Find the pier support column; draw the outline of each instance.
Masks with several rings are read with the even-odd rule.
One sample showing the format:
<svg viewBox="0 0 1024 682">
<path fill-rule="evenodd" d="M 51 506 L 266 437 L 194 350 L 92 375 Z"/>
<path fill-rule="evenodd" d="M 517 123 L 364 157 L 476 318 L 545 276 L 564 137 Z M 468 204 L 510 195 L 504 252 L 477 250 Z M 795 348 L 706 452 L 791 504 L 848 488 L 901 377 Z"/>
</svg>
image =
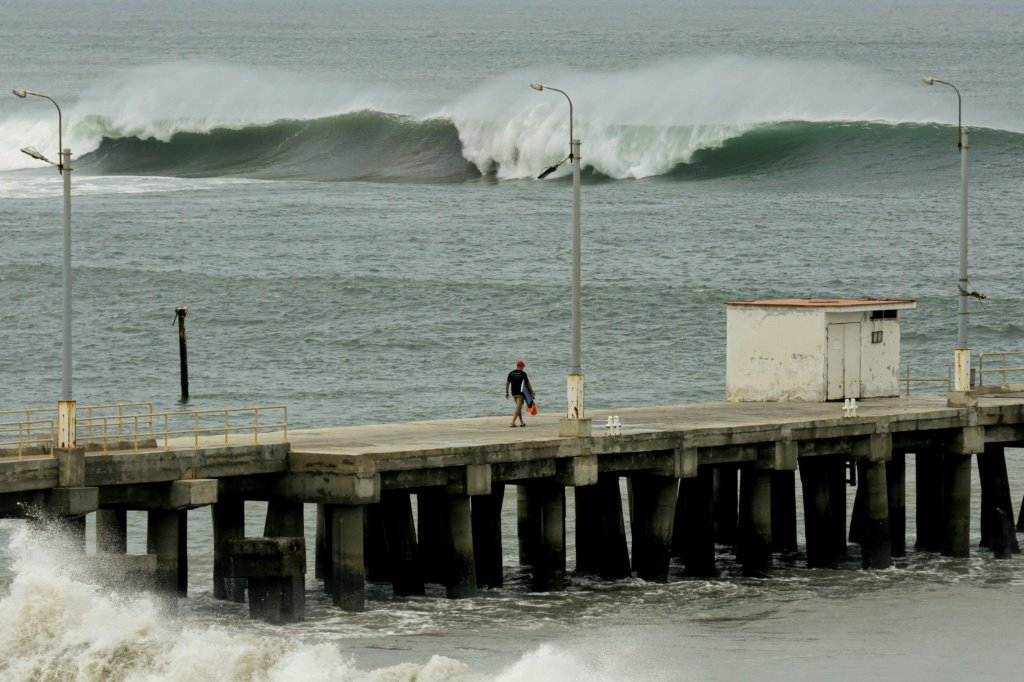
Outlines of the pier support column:
<svg viewBox="0 0 1024 682">
<path fill-rule="evenodd" d="M 390 578 L 395 596 L 416 596 L 424 594 L 424 584 L 419 559 L 416 535 L 410 495 L 407 491 L 396 490 L 394 491 L 381 491 L 380 500 L 378 509 L 383 521 L 382 525 L 386 538 L 386 547 Z"/>
<path fill-rule="evenodd" d="M 971 456 L 946 452 L 943 459 L 943 487 L 945 495 L 945 532 L 941 552 L 944 556 L 969 557 L 970 503 Z"/>
<path fill-rule="evenodd" d="M 945 511 L 944 506 L 943 452 L 936 450 L 926 450 L 915 453 L 915 496 L 916 508 L 915 517 L 917 533 L 915 543 L 916 549 L 928 551 L 940 551 L 943 544 Z"/>
<path fill-rule="evenodd" d="M 862 536 L 860 541 L 862 550 L 862 566 L 866 569 L 886 569 L 892 565 L 891 553 L 888 496 L 888 486 L 886 476 L 886 463 L 882 461 L 865 462 L 864 475 L 861 484 L 864 488 L 864 504 Z"/>
<path fill-rule="evenodd" d="M 629 553 L 626 537 L 619 476 L 612 473 L 601 473 L 595 485 L 575 487 L 576 561 L 576 571 L 596 575 L 606 580 L 616 580 L 631 577 Z"/>
<path fill-rule="evenodd" d="M 477 593 L 473 539 L 471 504 L 469 495 L 448 494 L 446 498 L 445 541 L 446 569 L 445 585 L 447 597 L 452 599 L 474 597 Z"/>
<path fill-rule="evenodd" d="M 304 538 L 304 503 L 285 500 L 271 499 L 268 504 L 264 532 L 265 537 L 297 537 Z M 290 591 L 294 593 L 305 594 L 304 571 L 302 575 L 293 575 Z"/>
<path fill-rule="evenodd" d="M 771 507 L 772 492 L 771 488 L 772 470 L 761 467 L 758 461 L 741 469 L 741 498 L 740 508 L 743 514 L 740 523 L 740 548 L 739 557 L 743 567 L 744 575 L 750 577 L 765 577 L 772 566 L 772 530 Z"/>
<path fill-rule="evenodd" d="M 178 511 L 179 516 L 178 531 L 178 559 L 177 582 L 177 593 L 179 597 L 186 597 L 188 590 L 188 574 L 189 568 L 187 547 L 188 548 L 188 509 L 182 509 Z"/>
<path fill-rule="evenodd" d="M 153 509 L 148 511 L 147 530 L 147 543 L 148 553 L 157 555 L 156 575 L 154 582 L 157 591 L 167 596 L 177 595 L 178 587 L 179 538 L 180 512 L 176 510 Z"/>
<path fill-rule="evenodd" d="M 326 520 L 331 530 L 332 570 L 331 568 L 333 604 L 347 611 L 363 611 L 365 607 L 365 569 L 363 541 L 364 537 L 364 508 L 359 505 L 325 505 Z"/>
<path fill-rule="evenodd" d="M 829 456 L 821 460 L 829 491 L 828 495 L 829 503 L 831 508 L 830 535 L 833 545 L 832 551 L 837 560 L 848 555 L 847 492 L 851 484 L 847 477 L 852 475 L 855 482 L 857 474 L 855 466 L 852 470 L 844 456 Z"/>
<path fill-rule="evenodd" d="M 383 515 L 380 508 L 380 503 L 364 505 L 364 557 L 366 564 L 366 581 L 372 583 L 391 583 L 390 567 L 388 547 L 388 537 L 384 525 Z"/>
<path fill-rule="evenodd" d="M 686 576 L 708 578 L 717 576 L 714 533 L 714 468 L 709 466 L 698 467 L 696 477 L 680 479 L 679 494 L 673 531 L 673 555 L 683 559 Z"/>
<path fill-rule="evenodd" d="M 977 455 L 978 468 L 981 487 L 981 546 L 991 548 L 998 558 L 1008 558 L 1010 553 L 1020 553 L 1020 548 L 1012 526 L 1013 510 L 1005 458 L 1005 448 L 997 444 L 986 444 L 984 452 Z"/>
<path fill-rule="evenodd" d="M 891 557 L 904 557 L 906 553 L 906 495 L 905 491 L 906 467 L 906 455 L 902 452 L 893 452 L 890 461 L 886 462 L 886 476 L 889 513 Z"/>
<path fill-rule="evenodd" d="M 264 531 L 264 537 L 304 537 L 304 527 L 303 504 L 299 502 L 273 499 L 268 502 Z"/>
<path fill-rule="evenodd" d="M 421 562 L 424 583 L 445 584 L 445 504 L 444 491 L 437 489 L 422 489 L 417 492 L 418 522 L 417 534 L 418 540 L 418 552 Z"/>
<path fill-rule="evenodd" d="M 330 545 L 331 535 L 327 521 L 324 503 L 317 503 L 316 534 L 314 550 L 314 578 L 324 582 L 324 591 L 328 594 L 332 593 L 331 583 L 331 552 Z"/>
<path fill-rule="evenodd" d="M 503 586 L 503 563 L 501 523 L 501 511 L 504 497 L 505 483 L 492 483 L 490 495 L 473 496 L 471 502 L 473 539 L 477 586 L 487 588 L 499 588 Z"/>
<path fill-rule="evenodd" d="M 227 542 L 231 540 L 241 540 L 245 536 L 244 513 L 244 499 L 231 497 L 233 498 L 219 498 L 217 502 L 211 505 L 214 553 L 213 580 L 213 595 L 215 599 L 228 600 L 241 603 L 245 601 L 246 580 L 242 578 L 227 578 Z"/>
<path fill-rule="evenodd" d="M 715 539 L 717 543 L 725 545 L 737 545 L 738 531 L 738 465 L 731 464 L 715 466 L 714 504 L 715 526 Z"/>
<path fill-rule="evenodd" d="M 536 484 L 520 484 L 516 486 L 517 504 L 517 522 L 518 556 L 520 566 L 535 566 L 540 544 L 540 532 L 541 527 L 538 494 L 534 494 Z"/>
<path fill-rule="evenodd" d="M 532 567 L 532 590 L 538 592 L 561 590 L 564 586 L 566 559 L 565 528 L 565 487 L 556 481 L 544 479 L 519 486 L 519 495 L 526 487 L 526 495 L 519 500 L 520 561 L 529 560 Z"/>
<path fill-rule="evenodd" d="M 785 552 L 794 552 L 798 550 L 795 485 L 795 470 L 780 470 L 771 472 L 771 527 L 772 547 L 774 551 Z"/>
<path fill-rule="evenodd" d="M 832 511 L 829 465 L 826 457 L 799 457 L 799 467 L 803 496 L 808 568 L 836 568 L 838 564 Z"/>
<path fill-rule="evenodd" d="M 666 583 L 668 579 L 679 479 L 640 472 L 629 479 L 633 557 L 633 566 L 638 578 L 648 581 Z"/>
<path fill-rule="evenodd" d="M 127 511 L 123 509 L 99 509 L 96 513 L 96 547 L 98 553 L 117 554 L 127 554 Z"/>
</svg>

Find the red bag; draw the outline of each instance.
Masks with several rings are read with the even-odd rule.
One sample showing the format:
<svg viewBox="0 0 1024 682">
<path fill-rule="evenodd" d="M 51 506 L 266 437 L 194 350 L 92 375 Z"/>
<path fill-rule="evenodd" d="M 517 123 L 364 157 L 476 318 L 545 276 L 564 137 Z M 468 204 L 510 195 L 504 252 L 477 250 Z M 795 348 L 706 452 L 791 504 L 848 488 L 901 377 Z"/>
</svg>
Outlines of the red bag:
<svg viewBox="0 0 1024 682">
<path fill-rule="evenodd" d="M 538 412 L 538 410 L 535 402 L 528 407 L 527 408 L 527 412 L 531 414 L 532 415 L 536 415 Z"/>
</svg>

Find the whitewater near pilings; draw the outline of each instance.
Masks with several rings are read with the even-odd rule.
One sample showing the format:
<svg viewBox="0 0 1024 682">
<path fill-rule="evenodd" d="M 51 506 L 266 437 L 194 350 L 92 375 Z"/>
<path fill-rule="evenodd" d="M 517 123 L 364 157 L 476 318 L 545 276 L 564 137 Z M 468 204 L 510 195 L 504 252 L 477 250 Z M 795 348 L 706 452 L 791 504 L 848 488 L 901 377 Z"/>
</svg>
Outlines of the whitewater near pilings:
<svg viewBox="0 0 1024 682">
<path fill-rule="evenodd" d="M 996 558 L 1010 558 L 1018 550 L 1004 448 L 1024 443 L 1024 397 L 990 396 L 960 408 L 938 398 L 863 400 L 855 416 L 846 416 L 836 403 L 711 403 L 616 410 L 622 430 L 606 433 L 600 426 L 563 438 L 556 416 L 534 417 L 527 428 L 509 430 L 503 417 L 292 431 L 288 442 L 101 455 L 78 450 L 57 452 L 55 458 L 0 458 L 0 516 L 30 519 L 35 525 L 62 524 L 84 552 L 85 514 L 96 514 L 97 553 L 144 588 L 184 597 L 187 583 L 187 512 L 203 507 L 212 508 L 215 598 L 242 600 L 248 591 L 252 616 L 277 623 L 303 619 L 306 588 L 303 504 L 316 504 L 315 577 L 342 610 L 365 609 L 367 582 L 390 583 L 396 596 L 423 595 L 427 584 L 443 584 L 447 598 L 472 598 L 483 588 L 501 587 L 510 562 L 529 570 L 534 591 L 560 591 L 573 576 L 567 547 L 575 547 L 575 573 L 613 580 L 631 576 L 664 583 L 675 559 L 690 577 L 714 577 L 717 552 L 734 552 L 746 576 L 770 576 L 777 552 L 799 553 L 810 568 L 836 568 L 855 543 L 864 569 L 885 569 L 906 552 L 907 454 L 915 457 L 916 548 L 953 557 L 969 556 L 971 459 L 977 459 L 981 483 L 981 541 Z M 518 557 L 502 556 L 499 520 L 507 486 L 515 486 Z M 147 511 L 147 555 L 127 556 L 127 510 Z M 269 501 L 263 537 L 244 538 L 244 505 L 249 500 Z M 566 494 L 571 489 L 575 504 L 575 541 L 566 537 Z M 802 497 L 805 547 L 798 547 L 797 502 Z M 852 510 L 847 510 L 846 486 L 857 486 Z M 601 425 L 605 413 L 590 414 Z"/>
</svg>

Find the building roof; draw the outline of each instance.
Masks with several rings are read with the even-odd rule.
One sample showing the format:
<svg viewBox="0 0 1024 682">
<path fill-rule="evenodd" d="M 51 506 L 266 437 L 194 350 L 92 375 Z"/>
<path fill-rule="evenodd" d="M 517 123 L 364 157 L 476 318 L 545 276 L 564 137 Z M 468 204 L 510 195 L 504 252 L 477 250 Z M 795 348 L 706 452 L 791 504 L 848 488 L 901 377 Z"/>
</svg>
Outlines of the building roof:
<svg viewBox="0 0 1024 682">
<path fill-rule="evenodd" d="M 916 301 L 912 299 L 831 299 L 803 298 L 793 298 L 791 299 L 748 300 L 726 302 L 726 305 L 747 306 L 782 307 L 805 308 L 837 308 L 878 309 L 903 309 L 916 307 Z"/>
</svg>

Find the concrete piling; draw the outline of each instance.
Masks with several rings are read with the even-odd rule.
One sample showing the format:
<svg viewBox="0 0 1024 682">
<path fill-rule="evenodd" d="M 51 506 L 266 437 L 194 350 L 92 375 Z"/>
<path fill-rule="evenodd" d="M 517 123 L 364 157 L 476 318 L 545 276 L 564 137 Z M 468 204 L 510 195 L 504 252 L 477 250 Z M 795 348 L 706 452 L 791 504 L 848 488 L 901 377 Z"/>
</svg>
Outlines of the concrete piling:
<svg viewBox="0 0 1024 682">
<path fill-rule="evenodd" d="M 771 527 L 772 547 L 775 552 L 795 552 L 798 548 L 795 484 L 795 471 L 789 470 L 771 471 Z"/>
<path fill-rule="evenodd" d="M 740 508 L 743 515 L 740 521 L 740 548 L 739 557 L 743 567 L 743 574 L 749 577 L 763 577 L 768 574 L 772 563 L 772 552 L 771 485 L 772 479 L 770 469 L 761 468 L 756 462 L 741 469 L 741 501 Z"/>
<path fill-rule="evenodd" d="M 386 536 L 388 569 L 395 596 L 418 596 L 424 594 L 424 585 L 420 563 L 410 495 L 407 491 L 382 491 L 379 510 L 383 518 L 383 529 Z"/>
<path fill-rule="evenodd" d="M 157 591 L 166 596 L 176 596 L 178 591 L 179 534 L 180 514 L 177 510 L 153 509 L 148 511 L 147 530 L 147 543 L 148 553 L 157 555 L 155 583 Z"/>
<path fill-rule="evenodd" d="M 444 525 L 445 535 L 445 560 L 446 572 L 444 581 L 447 598 L 465 598 L 477 596 L 477 585 L 473 539 L 471 504 L 469 495 L 447 494 L 446 499 L 446 516 Z"/>
<path fill-rule="evenodd" d="M 601 473 L 595 485 L 575 487 L 576 563 L 577 572 L 597 575 L 606 580 L 617 580 L 630 577 L 631 573 L 629 553 L 626 537 L 619 476 L 611 473 Z"/>
<path fill-rule="evenodd" d="M 211 506 L 213 533 L 214 564 L 213 569 L 213 595 L 215 599 L 228 600 L 241 603 L 245 600 L 246 583 L 244 578 L 227 578 L 227 552 L 226 543 L 230 540 L 242 539 L 245 535 L 244 516 L 244 500 L 236 497 L 224 497 Z"/>
<path fill-rule="evenodd" d="M 996 545 L 1007 547 L 1013 553 L 1021 553 L 1015 532 L 1006 537 L 1002 519 L 1013 519 L 1013 509 L 1006 467 L 1004 446 L 990 443 L 985 445 L 984 452 L 978 453 L 977 459 L 981 491 L 981 546 L 995 549 Z"/>
<path fill-rule="evenodd" d="M 96 534 L 96 543 L 97 553 L 112 554 L 127 554 L 127 510 L 121 509 L 98 509 L 95 516 Z"/>
<path fill-rule="evenodd" d="M 864 463 L 862 483 L 864 489 L 862 518 L 863 530 L 860 542 L 862 550 L 862 566 L 866 569 L 886 569 L 892 565 L 889 514 L 889 490 L 886 477 L 886 461 L 870 461 Z"/>
<path fill-rule="evenodd" d="M 836 568 L 838 564 L 835 533 L 835 524 L 832 517 L 833 509 L 828 463 L 821 457 L 801 456 L 798 461 L 803 495 L 807 562 L 809 568 Z"/>
<path fill-rule="evenodd" d="M 517 486 L 517 504 L 520 563 L 531 567 L 531 589 L 538 593 L 563 589 L 566 566 L 565 517 L 565 487 L 552 479 L 541 479 Z"/>
<path fill-rule="evenodd" d="M 714 501 L 715 519 L 715 539 L 718 544 L 729 545 L 736 545 L 738 536 L 738 482 L 739 466 L 735 464 L 726 464 L 715 467 Z"/>
<path fill-rule="evenodd" d="M 417 530 L 418 546 L 418 553 L 421 563 L 423 581 L 426 583 L 445 584 L 445 576 L 446 570 L 444 561 L 445 553 L 445 501 L 443 493 L 440 489 L 422 489 L 417 492 L 418 524 Z"/>
<path fill-rule="evenodd" d="M 365 609 L 365 587 L 364 536 L 364 508 L 360 505 L 325 505 L 326 520 L 331 532 L 330 546 L 332 554 L 332 596 L 334 605 L 348 611 L 361 611 Z"/>
<path fill-rule="evenodd" d="M 366 568 L 366 581 L 372 583 L 388 583 L 392 581 L 389 557 L 389 538 L 384 523 L 384 516 L 381 509 L 381 504 L 367 504 L 364 509 L 364 545 Z"/>
<path fill-rule="evenodd" d="M 943 467 L 944 453 L 936 450 L 923 450 L 915 453 L 915 486 L 916 508 L 915 518 L 917 531 L 915 546 L 918 550 L 940 551 L 943 544 L 945 511 L 944 506 Z"/>
<path fill-rule="evenodd" d="M 893 452 L 890 461 L 886 462 L 886 476 L 889 517 L 891 557 L 904 557 L 906 553 L 906 455 L 902 452 Z"/>
<path fill-rule="evenodd" d="M 679 479 L 647 473 L 638 473 L 629 478 L 629 485 L 633 557 L 632 564 L 638 578 L 654 582 L 667 582 L 671 555 L 673 530 L 675 518 Z"/>
<path fill-rule="evenodd" d="M 943 481 L 945 521 L 943 542 L 941 552 L 944 556 L 961 557 L 968 557 L 970 553 L 969 541 L 970 511 L 971 456 L 946 452 L 943 461 Z"/>
<path fill-rule="evenodd" d="M 686 576 L 708 578 L 717 576 L 714 531 L 714 468 L 709 466 L 698 467 L 696 477 L 680 479 L 679 494 L 673 531 L 673 555 L 682 559 Z"/>
<path fill-rule="evenodd" d="M 856 485 L 857 469 L 843 457 L 828 457 L 821 460 L 820 465 L 827 480 L 828 492 L 828 498 L 831 510 L 830 515 L 830 536 L 833 544 L 832 551 L 837 559 L 848 556 L 847 535 L 847 491 L 850 485 Z"/>
<path fill-rule="evenodd" d="M 275 624 L 303 621 L 305 614 L 304 576 L 306 568 L 305 539 L 301 537 L 262 537 L 256 538 L 229 539 L 225 541 L 225 550 L 227 557 L 226 575 L 231 579 L 246 579 L 249 589 L 250 616 Z"/>
<path fill-rule="evenodd" d="M 492 483 L 490 495 L 480 495 L 472 497 L 471 504 L 473 539 L 477 586 L 485 588 L 499 588 L 503 586 L 503 564 L 501 522 L 501 511 L 503 503 L 505 483 Z"/>
</svg>

